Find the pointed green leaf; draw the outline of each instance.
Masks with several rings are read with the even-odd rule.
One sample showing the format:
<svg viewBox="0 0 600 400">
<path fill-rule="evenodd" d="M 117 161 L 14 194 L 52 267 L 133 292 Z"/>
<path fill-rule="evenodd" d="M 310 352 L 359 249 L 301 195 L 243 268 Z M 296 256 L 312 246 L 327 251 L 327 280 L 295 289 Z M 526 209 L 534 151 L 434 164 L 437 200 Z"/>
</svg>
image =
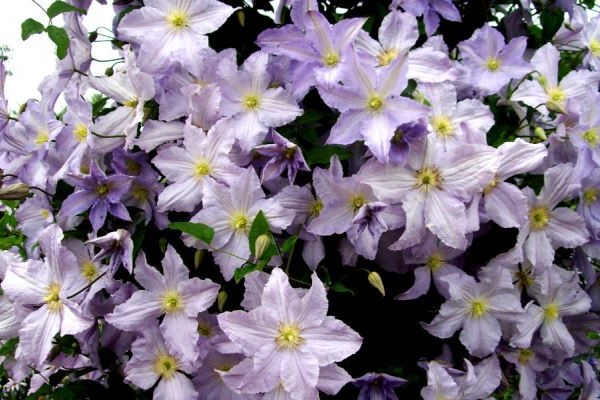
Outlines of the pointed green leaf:
<svg viewBox="0 0 600 400">
<path fill-rule="evenodd" d="M 74 12 L 72 11 L 78 12 L 81 14 L 86 14 L 86 11 L 84 9 L 76 7 L 64 1 L 57 0 L 48 7 L 47 12 L 48 17 L 51 19 L 63 13 L 68 12 Z"/>
<path fill-rule="evenodd" d="M 213 228 L 207 225 L 201 223 L 183 222 L 174 222 L 168 225 L 170 229 L 178 230 L 188 234 L 210 245 L 215 233 Z"/>
<path fill-rule="evenodd" d="M 290 252 L 293 248 L 295 244 L 298 239 L 298 236 L 294 235 L 286 239 L 283 243 L 281 247 L 281 250 L 286 253 Z"/>
<path fill-rule="evenodd" d="M 240 282 L 246 275 L 254 271 L 259 270 L 261 269 L 259 265 L 251 264 L 252 263 L 248 263 L 246 264 L 245 264 L 241 267 L 236 269 L 234 273 L 234 277 L 236 284 Z"/>
<path fill-rule="evenodd" d="M 257 239 L 260 235 L 265 234 L 271 236 L 270 228 L 262 210 L 256 215 L 253 221 L 250 230 L 248 234 L 249 240 L 250 251 L 253 256 L 255 256 L 256 242 Z M 277 254 L 277 248 L 273 240 L 271 240 L 270 244 L 261 255 L 260 260 L 267 262 L 273 255 Z"/>
<path fill-rule="evenodd" d="M 56 54 L 58 58 L 62 60 L 66 57 L 69 46 L 70 41 L 68 36 L 64 28 L 61 28 L 51 25 L 46 28 L 49 38 L 56 44 L 57 48 Z"/>
<path fill-rule="evenodd" d="M 346 286 L 339 282 L 337 282 L 331 286 L 331 289 L 334 291 L 342 293 L 348 293 L 354 296 L 355 295 L 354 291 L 346 287 Z"/>
<path fill-rule="evenodd" d="M 37 21 L 31 18 L 27 18 L 21 25 L 21 34 L 22 40 L 27 40 L 31 35 L 35 34 L 39 34 L 44 32 L 44 25 Z"/>
</svg>

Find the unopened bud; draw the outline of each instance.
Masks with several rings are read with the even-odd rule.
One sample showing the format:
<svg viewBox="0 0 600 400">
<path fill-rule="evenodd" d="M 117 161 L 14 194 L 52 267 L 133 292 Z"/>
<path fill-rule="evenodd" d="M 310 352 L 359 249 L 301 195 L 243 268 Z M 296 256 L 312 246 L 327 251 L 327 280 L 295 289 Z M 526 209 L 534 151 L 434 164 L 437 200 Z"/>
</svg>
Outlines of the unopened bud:
<svg viewBox="0 0 600 400">
<path fill-rule="evenodd" d="M 90 32 L 88 36 L 88 40 L 91 42 L 95 42 L 97 40 L 98 36 L 98 35 L 97 31 L 92 31 L 94 32 Z"/>
<path fill-rule="evenodd" d="M 104 74 L 109 77 L 113 75 L 114 73 L 114 71 L 112 67 L 110 67 L 105 70 Z"/>
<path fill-rule="evenodd" d="M 567 113 L 563 103 L 564 102 L 551 100 L 546 103 L 546 108 L 552 112 L 556 113 L 557 114 L 565 114 Z"/>
<path fill-rule="evenodd" d="M 236 16 L 238 20 L 238 21 L 243 28 L 245 25 L 245 15 L 243 10 L 239 10 L 236 12 Z"/>
<path fill-rule="evenodd" d="M 271 239 L 269 235 L 266 234 L 262 234 L 257 237 L 255 244 L 255 251 L 254 253 L 257 260 L 261 258 L 269 246 L 271 242 Z"/>
<path fill-rule="evenodd" d="M 226 292 L 223 290 L 219 292 L 217 298 L 217 304 L 219 312 L 222 312 L 224 308 L 224 306 L 226 302 L 228 297 L 227 292 Z"/>
<path fill-rule="evenodd" d="M 381 276 L 375 271 L 371 271 L 368 275 L 368 280 L 371 285 L 379 291 L 382 295 L 383 296 L 385 296 L 385 290 Z"/>
<path fill-rule="evenodd" d="M 15 200 L 25 198 L 29 193 L 29 187 L 22 183 L 16 183 L 18 184 L 13 184 L 1 187 L 0 190 L 0 200 Z"/>
<path fill-rule="evenodd" d="M 542 140 L 547 140 L 547 137 L 543 128 L 542 128 L 538 126 L 534 129 L 534 135 Z"/>
<path fill-rule="evenodd" d="M 204 257 L 204 251 L 202 250 L 196 250 L 195 254 L 194 255 L 194 268 L 197 269 L 198 269 L 202 262 Z"/>
</svg>

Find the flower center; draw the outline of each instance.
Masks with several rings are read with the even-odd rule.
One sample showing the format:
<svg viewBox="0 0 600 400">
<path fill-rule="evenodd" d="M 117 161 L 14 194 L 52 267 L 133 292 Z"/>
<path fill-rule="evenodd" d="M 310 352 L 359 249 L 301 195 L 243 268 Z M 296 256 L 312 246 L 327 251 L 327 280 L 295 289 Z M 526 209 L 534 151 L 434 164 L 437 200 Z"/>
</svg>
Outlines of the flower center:
<svg viewBox="0 0 600 400">
<path fill-rule="evenodd" d="M 559 317 L 559 306 L 560 305 L 555 302 L 551 302 L 544 307 L 544 321 L 547 322 L 552 322 L 558 319 Z"/>
<path fill-rule="evenodd" d="M 597 201 L 598 197 L 598 190 L 595 188 L 588 188 L 583 191 L 583 199 L 584 203 L 589 204 L 594 203 Z"/>
<path fill-rule="evenodd" d="M 600 137 L 596 129 L 590 129 L 583 134 L 582 137 L 587 144 L 591 147 L 595 147 L 594 148 L 598 145 L 600 141 Z"/>
<path fill-rule="evenodd" d="M 155 358 L 153 367 L 156 374 L 165 379 L 168 380 L 172 379 L 177 371 L 178 365 L 178 361 L 172 356 L 168 354 L 160 354 Z"/>
<path fill-rule="evenodd" d="M 177 9 L 172 11 L 168 14 L 166 18 L 167 22 L 171 28 L 177 31 L 181 30 L 187 26 L 189 22 L 189 17 L 188 13 L 181 9 Z"/>
<path fill-rule="evenodd" d="M 101 184 L 97 186 L 95 190 L 97 194 L 97 195 L 102 196 L 106 195 L 109 191 L 109 185 L 105 184 Z"/>
<path fill-rule="evenodd" d="M 284 157 L 289 160 L 293 158 L 297 150 L 297 146 L 294 144 L 293 144 L 286 148 L 286 149 L 284 153 Z"/>
<path fill-rule="evenodd" d="M 531 270 L 527 270 L 519 269 L 515 274 L 516 283 L 517 283 L 522 287 L 528 287 L 532 285 L 534 281 L 532 277 L 531 276 Z"/>
<path fill-rule="evenodd" d="M 258 108 L 260 101 L 259 97 L 257 95 L 253 94 L 249 94 L 248 96 L 247 94 L 243 101 L 244 107 L 248 110 L 254 110 Z"/>
<path fill-rule="evenodd" d="M 499 177 L 496 175 L 490 183 L 485 187 L 483 191 L 484 195 L 488 195 L 492 192 L 499 182 Z"/>
<path fill-rule="evenodd" d="M 250 224 L 247 215 L 242 213 L 235 213 L 231 218 L 231 227 L 236 230 L 244 230 L 244 231 L 248 228 Z"/>
<path fill-rule="evenodd" d="M 386 66 L 390 64 L 398 55 L 398 52 L 394 49 L 386 49 L 378 54 L 377 57 L 379 67 L 380 66 Z"/>
<path fill-rule="evenodd" d="M 542 230 L 546 229 L 551 217 L 549 210 L 546 206 L 540 205 L 542 206 L 537 206 L 532 208 L 529 213 L 529 218 L 530 222 L 531 230 L 536 231 Z"/>
<path fill-rule="evenodd" d="M 533 351 L 530 349 L 520 349 L 519 352 L 518 360 L 521 365 L 526 365 L 531 359 L 534 355 Z"/>
<path fill-rule="evenodd" d="M 44 219 L 48 219 L 50 216 L 51 215 L 49 211 L 45 209 L 40 209 L 39 212 L 40 216 Z"/>
<path fill-rule="evenodd" d="M 183 300 L 177 291 L 173 290 L 168 290 L 163 293 L 162 302 L 162 310 L 167 314 L 182 311 L 184 306 Z"/>
<path fill-rule="evenodd" d="M 47 130 L 43 129 L 38 132 L 38 133 L 34 140 L 34 144 L 39 147 L 40 146 L 41 146 L 49 141 L 49 133 Z"/>
<path fill-rule="evenodd" d="M 285 349 L 293 349 L 303 344 L 305 339 L 300 335 L 301 331 L 300 327 L 295 324 L 281 324 L 278 330 L 277 336 L 275 337 L 275 341 L 277 346 L 280 350 Z"/>
<path fill-rule="evenodd" d="M 138 104 L 138 99 L 131 99 L 133 100 L 129 100 L 125 102 L 124 101 L 124 106 L 132 108 L 136 108 Z"/>
<path fill-rule="evenodd" d="M 441 175 L 438 169 L 431 167 L 427 167 L 416 171 L 416 183 L 415 187 L 420 189 L 422 188 L 427 190 L 431 187 L 436 188 L 440 187 L 441 183 Z"/>
<path fill-rule="evenodd" d="M 363 206 L 366 202 L 365 198 L 360 194 L 355 194 L 350 200 L 350 205 L 353 211 L 354 212 L 355 212 Z"/>
<path fill-rule="evenodd" d="M 89 261 L 84 261 L 82 265 L 81 266 L 81 273 L 84 278 L 89 282 L 91 282 L 98 276 L 98 272 L 96 266 L 93 262 Z"/>
<path fill-rule="evenodd" d="M 501 61 L 497 58 L 493 57 L 491 57 L 487 59 L 486 64 L 486 68 L 491 71 L 493 72 L 499 69 L 501 65 Z"/>
<path fill-rule="evenodd" d="M 210 164 L 205 160 L 201 160 L 196 163 L 194 167 L 194 174 L 196 177 L 201 179 L 210 174 L 211 170 Z"/>
<path fill-rule="evenodd" d="M 431 122 L 432 127 L 435 133 L 445 138 L 452 136 L 454 132 L 454 128 L 450 119 L 446 116 L 436 116 L 432 117 Z"/>
<path fill-rule="evenodd" d="M 380 112 L 383 106 L 383 101 L 379 96 L 375 95 L 368 100 L 367 107 L 369 111 L 375 113 Z"/>
<path fill-rule="evenodd" d="M 52 283 L 46 288 L 47 294 L 43 299 L 47 305 L 49 310 L 53 312 L 57 312 L 61 310 L 62 304 L 59 295 L 61 288 L 58 283 Z"/>
<path fill-rule="evenodd" d="M 143 201 L 148 199 L 148 193 L 147 189 L 140 185 L 136 185 L 131 189 L 131 194 L 135 200 L 139 201 Z"/>
<path fill-rule="evenodd" d="M 481 299 L 475 299 L 471 300 L 469 313 L 472 318 L 480 318 L 487 314 L 488 306 L 487 302 L 485 300 Z"/>
<path fill-rule="evenodd" d="M 339 57 L 337 53 L 333 51 L 328 51 L 323 57 L 323 63 L 326 67 L 331 68 L 335 66 L 340 62 Z"/>
<path fill-rule="evenodd" d="M 444 264 L 445 260 L 441 253 L 437 252 L 435 252 L 426 260 L 426 265 L 429 269 L 433 271 L 437 270 Z"/>
<path fill-rule="evenodd" d="M 212 327 L 208 324 L 204 323 L 199 323 L 197 329 L 198 333 L 202 336 L 207 337 L 212 337 L 214 334 Z"/>
<path fill-rule="evenodd" d="M 405 134 L 403 130 L 399 128 L 397 128 L 394 133 L 394 135 L 392 138 L 392 143 L 398 144 L 402 142 Z"/>
<path fill-rule="evenodd" d="M 141 171 L 141 166 L 139 163 L 132 159 L 126 159 L 125 164 L 125 165 L 127 172 L 131 175 L 138 175 Z"/>
<path fill-rule="evenodd" d="M 73 131 L 73 134 L 76 140 L 80 143 L 85 143 L 88 135 L 88 129 L 86 125 L 82 123 L 77 123 Z"/>
<path fill-rule="evenodd" d="M 566 95 L 564 91 L 558 87 L 554 87 L 547 90 L 548 98 L 550 102 L 553 102 L 558 103 L 563 101 L 566 99 Z"/>
<path fill-rule="evenodd" d="M 591 52 L 593 56 L 597 57 L 600 56 L 600 42 L 596 39 L 595 38 L 590 40 L 589 45 L 590 52 Z"/>
<path fill-rule="evenodd" d="M 309 216 L 319 216 L 324 206 L 321 200 L 315 200 L 311 205 L 309 211 Z"/>
</svg>

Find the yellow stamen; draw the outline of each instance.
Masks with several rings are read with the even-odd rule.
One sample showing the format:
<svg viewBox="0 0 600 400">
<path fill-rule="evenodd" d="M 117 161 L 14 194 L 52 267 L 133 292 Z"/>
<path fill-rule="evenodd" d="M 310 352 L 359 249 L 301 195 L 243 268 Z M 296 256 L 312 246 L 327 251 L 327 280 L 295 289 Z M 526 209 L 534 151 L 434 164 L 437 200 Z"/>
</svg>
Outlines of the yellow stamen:
<svg viewBox="0 0 600 400">
<path fill-rule="evenodd" d="M 582 137 L 587 144 L 591 147 L 595 148 L 600 142 L 600 136 L 598 133 L 597 129 L 590 129 L 583 134 Z"/>
<path fill-rule="evenodd" d="M 417 171 L 415 176 L 416 180 L 415 188 L 426 190 L 430 188 L 437 188 L 441 186 L 441 180 L 442 180 L 440 172 L 436 168 L 432 167 L 426 167 Z"/>
<path fill-rule="evenodd" d="M 600 56 L 600 41 L 596 40 L 598 39 L 592 38 L 594 39 L 591 39 L 588 46 L 592 55 L 596 57 Z"/>
<path fill-rule="evenodd" d="M 74 128 L 73 130 L 73 134 L 76 140 L 80 143 L 85 143 L 88 135 L 88 126 L 82 123 L 77 123 Z"/>
<path fill-rule="evenodd" d="M 311 205 L 309 211 L 309 216 L 319 216 L 324 206 L 322 202 L 319 200 L 315 200 Z"/>
<path fill-rule="evenodd" d="M 247 215 L 243 213 L 234 213 L 231 218 L 230 223 L 232 228 L 236 230 L 241 230 L 245 231 L 250 228 L 250 222 Z"/>
<path fill-rule="evenodd" d="M 501 60 L 498 60 L 500 59 L 493 57 L 491 57 L 487 59 L 486 64 L 486 68 L 491 71 L 493 72 L 499 69 L 501 65 Z"/>
<path fill-rule="evenodd" d="M 167 290 L 163 293 L 162 300 L 162 304 L 161 309 L 167 314 L 171 313 L 175 313 L 183 310 L 184 305 L 183 300 L 178 292 L 174 290 Z"/>
<path fill-rule="evenodd" d="M 127 172 L 131 175 L 138 175 L 141 171 L 141 166 L 139 163 L 132 159 L 126 159 L 125 164 L 125 165 Z"/>
<path fill-rule="evenodd" d="M 186 11 L 179 9 L 175 9 L 169 13 L 166 17 L 167 22 L 171 28 L 177 31 L 181 30 L 187 26 L 189 22 L 189 15 Z"/>
<path fill-rule="evenodd" d="M 214 335 L 213 328 L 208 324 L 202 322 L 198 324 L 197 330 L 200 335 L 206 337 L 211 337 Z"/>
<path fill-rule="evenodd" d="M 550 213 L 547 207 L 543 205 L 541 205 L 532 208 L 529 212 L 530 228 L 533 231 L 537 231 L 546 229 L 551 217 Z"/>
<path fill-rule="evenodd" d="M 380 66 L 386 66 L 390 64 L 398 55 L 398 52 L 394 49 L 386 49 L 378 54 L 377 57 L 379 67 Z"/>
<path fill-rule="evenodd" d="M 499 177 L 496 175 L 490 183 L 485 187 L 483 191 L 484 195 L 488 195 L 492 192 L 499 182 Z"/>
<path fill-rule="evenodd" d="M 40 146 L 41 146 L 49 141 L 49 133 L 47 130 L 43 129 L 38 132 L 38 133 L 34 140 L 34 144 L 39 147 Z"/>
<path fill-rule="evenodd" d="M 455 130 L 450 119 L 447 116 L 441 115 L 439 116 L 435 116 L 431 118 L 431 124 L 434 132 L 440 136 L 446 138 L 453 135 Z"/>
<path fill-rule="evenodd" d="M 124 106 L 132 108 L 136 108 L 138 104 L 138 99 L 131 99 L 133 100 L 129 100 L 124 103 Z"/>
<path fill-rule="evenodd" d="M 546 305 L 543 310 L 544 310 L 544 321 L 547 322 L 552 322 L 558 319 L 559 317 L 559 304 L 553 302 Z"/>
<path fill-rule="evenodd" d="M 81 273 L 84 278 L 89 282 L 91 282 L 98 277 L 98 272 L 96 266 L 93 262 L 89 261 L 84 261 L 82 265 L 81 266 Z"/>
<path fill-rule="evenodd" d="M 142 186 L 138 185 L 134 185 L 132 189 L 131 190 L 131 194 L 134 199 L 138 201 L 144 201 L 148 199 L 148 190 Z"/>
<path fill-rule="evenodd" d="M 103 196 L 107 194 L 108 193 L 110 188 L 108 184 L 102 184 L 98 186 L 97 186 L 95 190 L 96 192 L 99 196 Z"/>
<path fill-rule="evenodd" d="M 200 160 L 195 164 L 194 169 L 194 174 L 197 178 L 201 179 L 210 174 L 211 170 L 211 167 L 209 163 L 205 160 Z"/>
<path fill-rule="evenodd" d="M 518 358 L 519 364 L 524 365 L 528 364 L 528 363 L 534 355 L 533 351 L 530 349 L 520 349 Z"/>
<path fill-rule="evenodd" d="M 354 213 L 355 212 L 359 210 L 366 202 L 365 198 L 360 194 L 355 194 L 350 200 L 350 206 Z"/>
<path fill-rule="evenodd" d="M 40 216 L 44 219 L 48 219 L 50 216 L 51 215 L 49 211 L 45 209 L 41 209 L 39 210 Z"/>
<path fill-rule="evenodd" d="M 158 355 L 155 359 L 153 365 L 155 373 L 164 379 L 168 380 L 172 379 L 177 371 L 178 365 L 178 361 L 174 357 L 169 354 L 163 354 Z"/>
<path fill-rule="evenodd" d="M 595 188 L 588 188 L 583 190 L 583 199 L 584 203 L 589 204 L 595 203 L 597 201 L 598 197 L 598 190 Z"/>
<path fill-rule="evenodd" d="M 434 271 L 438 269 L 444 264 L 445 260 L 443 256 L 440 252 L 436 251 L 434 253 L 430 255 L 426 262 L 426 266 L 431 270 Z"/>
<path fill-rule="evenodd" d="M 323 63 L 326 67 L 331 68 L 335 66 L 339 63 L 339 56 L 336 52 L 332 51 L 326 53 L 323 57 Z"/>
<path fill-rule="evenodd" d="M 61 286 L 57 283 L 52 283 L 46 288 L 47 294 L 43 299 L 47 305 L 49 310 L 53 312 L 59 312 L 62 307 L 62 302 L 59 297 Z"/>
<path fill-rule="evenodd" d="M 488 306 L 487 302 L 485 300 L 481 299 L 473 299 L 471 301 L 469 313 L 472 318 L 480 318 L 487 314 Z"/>
<path fill-rule="evenodd" d="M 260 100 L 258 96 L 255 94 L 249 94 L 247 95 L 246 95 L 243 101 L 244 107 L 248 110 L 254 110 L 258 108 L 260 104 Z"/>
<path fill-rule="evenodd" d="M 295 324 L 281 324 L 278 330 L 278 334 L 275 338 L 275 342 L 278 348 L 281 350 L 293 349 L 303 344 L 305 340 L 301 335 L 301 329 Z"/>
<path fill-rule="evenodd" d="M 367 109 L 371 112 L 376 113 L 380 112 L 383 107 L 384 103 L 382 99 L 379 96 L 375 95 L 371 97 L 370 98 L 367 103 Z"/>
</svg>

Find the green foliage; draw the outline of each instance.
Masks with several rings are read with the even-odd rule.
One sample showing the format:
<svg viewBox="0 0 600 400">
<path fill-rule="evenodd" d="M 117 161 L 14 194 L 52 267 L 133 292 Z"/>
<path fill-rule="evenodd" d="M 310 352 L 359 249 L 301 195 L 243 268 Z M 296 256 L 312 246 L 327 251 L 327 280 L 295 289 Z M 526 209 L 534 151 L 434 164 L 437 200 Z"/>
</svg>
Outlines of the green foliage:
<svg viewBox="0 0 600 400">
<path fill-rule="evenodd" d="M 246 275 L 257 270 L 261 270 L 261 268 L 256 264 L 250 263 L 246 263 L 241 267 L 236 269 L 234 273 L 234 279 L 237 285 Z"/>
<path fill-rule="evenodd" d="M 305 158 L 307 162 L 311 167 L 316 164 L 329 164 L 330 160 L 333 155 L 337 155 L 340 160 L 345 160 L 351 157 L 353 153 L 349 150 L 341 146 L 335 145 L 326 145 L 312 148 L 305 154 Z"/>
<path fill-rule="evenodd" d="M 26 40 L 34 34 L 38 34 L 43 33 L 45 29 L 43 24 L 32 18 L 27 18 L 21 25 L 21 36 L 22 40 Z"/>
<path fill-rule="evenodd" d="M 86 14 L 86 11 L 84 9 L 76 7 L 70 4 L 63 1 L 58 0 L 51 4 L 46 11 L 49 18 L 51 19 L 61 14 L 68 12 L 78 12 L 81 14 Z"/>
<path fill-rule="evenodd" d="M 174 222 L 169 224 L 169 228 L 174 230 L 178 230 L 188 234 L 210 245 L 215 233 L 213 228 L 207 225 L 201 223 L 183 222 Z"/>
<path fill-rule="evenodd" d="M 53 25 L 49 25 L 46 29 L 48 35 L 51 40 L 56 44 L 57 48 L 56 53 L 58 58 L 62 60 L 66 57 L 68 50 L 70 42 L 68 35 L 64 28 L 60 28 Z"/>
<path fill-rule="evenodd" d="M 257 261 L 260 266 L 264 266 L 271 258 L 273 256 L 279 252 L 273 239 L 268 222 L 261 209 L 253 221 L 248 234 L 250 250 L 252 256 L 256 256 L 255 251 L 257 238 L 261 235 L 268 235 L 271 239 L 268 245 L 262 253 Z"/>
</svg>

